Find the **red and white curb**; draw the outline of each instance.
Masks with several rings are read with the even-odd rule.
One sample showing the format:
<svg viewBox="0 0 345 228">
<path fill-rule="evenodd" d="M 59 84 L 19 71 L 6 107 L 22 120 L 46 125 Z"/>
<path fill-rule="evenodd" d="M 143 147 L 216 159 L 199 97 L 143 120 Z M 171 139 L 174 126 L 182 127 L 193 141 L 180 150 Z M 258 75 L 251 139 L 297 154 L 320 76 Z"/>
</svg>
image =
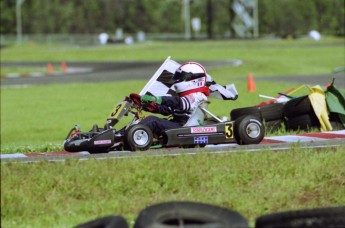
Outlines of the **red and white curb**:
<svg viewBox="0 0 345 228">
<path fill-rule="evenodd" d="M 323 141 L 333 139 L 345 139 L 345 130 L 339 130 L 341 131 L 336 131 L 316 133 L 310 133 L 294 135 L 280 136 L 265 137 L 260 144 L 272 144 L 287 143 L 310 142 Z M 60 151 L 58 152 L 35 153 L 29 153 L 25 154 L 21 153 L 9 154 L 1 154 L 0 157 L 2 159 L 15 158 L 34 157 L 41 156 L 39 157 L 49 156 L 53 156 L 79 154 L 91 154 L 85 151 L 73 153 L 65 151 Z M 235 147 L 239 145 L 235 144 L 222 144 L 214 146 L 231 146 Z M 214 147 L 210 145 L 206 147 Z"/>
<path fill-rule="evenodd" d="M 345 130 L 341 130 L 339 131 L 335 131 L 316 133 L 310 133 L 294 135 L 283 136 L 279 136 L 265 137 L 261 143 L 261 144 L 280 143 L 287 143 L 308 142 L 312 142 L 325 140 L 334 139 L 340 139 L 344 138 L 345 140 Z"/>
</svg>

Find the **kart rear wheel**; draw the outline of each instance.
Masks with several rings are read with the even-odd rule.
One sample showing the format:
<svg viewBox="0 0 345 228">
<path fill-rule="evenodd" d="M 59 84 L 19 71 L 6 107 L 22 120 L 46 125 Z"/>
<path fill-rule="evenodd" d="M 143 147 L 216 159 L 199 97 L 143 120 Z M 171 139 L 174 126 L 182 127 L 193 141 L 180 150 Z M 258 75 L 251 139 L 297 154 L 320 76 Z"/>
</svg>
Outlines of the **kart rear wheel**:
<svg viewBox="0 0 345 228">
<path fill-rule="evenodd" d="M 265 129 L 263 124 L 260 118 L 252 115 L 248 115 L 237 119 L 236 121 L 235 119 L 235 136 L 237 143 L 241 145 L 256 144 L 260 143 L 264 137 L 265 133 Z"/>
<path fill-rule="evenodd" d="M 129 148 L 128 149 L 132 151 L 141 150 L 141 151 L 148 150 L 152 144 L 153 140 L 153 135 L 151 130 L 146 125 L 138 124 L 137 125 L 133 125 L 128 128 L 125 133 L 125 146 Z"/>
</svg>

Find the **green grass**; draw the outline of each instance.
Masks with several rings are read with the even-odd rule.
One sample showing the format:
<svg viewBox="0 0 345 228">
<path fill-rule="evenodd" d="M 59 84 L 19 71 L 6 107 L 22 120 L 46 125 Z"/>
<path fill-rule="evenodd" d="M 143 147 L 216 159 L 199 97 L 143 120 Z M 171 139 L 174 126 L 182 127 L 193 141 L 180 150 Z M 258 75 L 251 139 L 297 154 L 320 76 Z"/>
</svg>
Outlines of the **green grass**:
<svg viewBox="0 0 345 228">
<path fill-rule="evenodd" d="M 296 209 L 343 205 L 345 200 L 344 175 L 345 147 L 334 149 L 310 150 L 301 149 L 297 145 L 288 151 L 278 152 L 265 151 L 256 153 L 246 152 L 214 155 L 201 153 L 195 156 L 161 157 L 146 156 L 139 158 L 134 158 L 93 161 L 77 161 L 71 160 L 60 163 L 42 162 L 34 164 L 1 164 L 1 227 L 71 227 L 95 218 L 113 214 L 122 214 L 130 224 L 142 209 L 149 205 L 170 201 L 195 201 L 207 203 L 233 209 L 239 212 L 247 218 L 253 226 L 256 217 L 272 212 Z"/>
<path fill-rule="evenodd" d="M 114 160 L 67 161 L 60 163 L 42 162 L 34 164 L 1 163 L 1 227 L 69 227 L 102 216 L 113 214 L 122 214 L 131 223 L 139 212 L 148 205 L 171 200 L 199 201 L 230 208 L 238 211 L 248 219 L 253 227 L 255 217 L 268 213 L 285 210 L 340 205 L 345 205 L 344 177 L 345 148 L 314 150 L 302 149 L 297 145 L 293 145 L 288 151 L 280 152 L 265 151 L 256 153 L 247 152 L 211 155 L 202 153 L 194 156 L 129 158 Z M 343 65 L 345 57 L 343 39 L 325 39 L 320 42 L 314 42 L 305 40 L 269 41 L 245 41 L 187 42 L 165 43 L 155 42 L 132 46 L 116 45 L 104 47 L 90 47 L 86 48 L 53 46 L 18 46 L 1 49 L 1 61 L 148 61 L 163 61 L 167 56 L 171 56 L 176 60 L 204 60 L 241 59 L 245 63 L 238 67 L 225 67 L 208 71 L 219 84 L 235 83 L 240 95 L 237 101 L 221 101 L 211 100 L 210 110 L 218 116 L 229 116 L 230 109 L 254 105 L 264 100 L 257 95 L 262 94 L 274 97 L 280 92 L 299 85 L 286 83 L 256 82 L 257 92 L 247 93 L 246 77 L 250 71 L 255 76 L 305 75 L 330 73 L 334 67 Z M 89 130 L 93 123 L 103 124 L 113 106 L 131 92 L 139 92 L 147 81 L 126 81 L 128 82 L 95 83 L 37 86 L 22 88 L 1 88 L 1 153 L 52 151 L 61 150 L 63 141 L 69 129 L 78 122 L 84 130 Z"/>
<path fill-rule="evenodd" d="M 1 50 L 2 61 L 126 61 L 163 61 L 169 54 L 176 60 L 205 60 L 240 59 L 244 61 L 243 65 L 236 67 L 225 67 L 207 70 L 219 84 L 235 83 L 239 93 L 239 100 L 226 102 L 212 100 L 211 111 L 220 116 L 228 116 L 231 109 L 248 106 L 255 105 L 265 100 L 257 96 L 261 94 L 271 96 L 276 96 L 278 92 L 282 92 L 292 87 L 296 87 L 300 85 L 268 82 L 256 82 L 257 92 L 248 95 L 246 78 L 249 72 L 256 76 L 265 75 L 265 76 L 297 74 L 317 74 L 330 73 L 333 68 L 343 64 L 345 57 L 342 39 L 329 38 L 318 42 L 303 40 L 288 40 L 229 41 L 177 42 L 171 43 L 151 42 L 131 46 L 121 45 L 115 45 L 92 47 L 81 47 L 43 46 L 39 45 L 29 46 L 15 46 L 7 48 Z M 116 104 L 131 92 L 139 92 L 147 81 L 105 83 L 35 86 L 24 88 L 1 88 L 1 153 L 8 153 L 25 150 L 55 150 L 61 147 L 61 143 L 68 131 L 74 124 L 79 123 L 85 131 L 90 129 L 93 123 L 104 124 L 105 120 L 112 108 Z M 152 75 L 147 75 L 148 80 Z"/>
<path fill-rule="evenodd" d="M 89 84 L 90 83 L 78 84 L 39 86 L 35 86 L 24 88 L 5 88 L 1 89 L 1 153 L 11 153 L 23 151 L 41 151 L 62 150 L 62 143 L 70 129 L 76 124 L 80 124 L 83 131 L 89 131 L 95 122 L 101 126 L 105 124 L 106 119 L 115 105 L 132 92 L 140 92 L 141 88 L 145 85 L 145 81 L 137 81 L 135 82 L 121 82 Z M 275 83 L 273 88 L 271 82 L 256 82 L 257 92 L 248 94 L 246 86 L 246 80 L 243 81 L 233 81 L 237 86 L 239 97 L 236 101 L 223 101 L 212 99 L 209 108 L 211 112 L 219 116 L 226 116 L 230 119 L 230 111 L 235 108 L 243 107 L 251 105 L 255 105 L 266 100 L 259 97 L 258 94 L 263 94 L 271 96 L 276 96 L 278 92 L 283 91 L 292 87 L 296 88 L 296 85 L 290 84 Z M 127 118 L 118 124 L 121 127 L 131 119 Z"/>
<path fill-rule="evenodd" d="M 208 60 L 240 59 L 244 61 L 244 66 L 233 69 L 229 75 L 229 67 L 219 71 L 219 74 L 226 74 L 230 77 L 238 77 L 246 75 L 251 71 L 254 75 L 265 76 L 270 76 L 308 74 L 319 74 L 330 73 L 335 67 L 344 65 L 345 54 L 344 53 L 344 40 L 340 38 L 326 38 L 319 42 L 308 40 L 266 40 L 244 41 L 211 41 L 189 42 L 149 42 L 142 44 L 136 44 L 132 46 L 120 45 L 112 45 L 92 47 L 68 47 L 51 45 L 17 46 L 6 48 L 1 51 L 2 61 L 54 61 L 59 62 L 64 61 L 68 62 L 77 61 L 162 61 L 168 56 L 172 56 L 173 59 L 181 61 L 186 60 L 193 60 L 197 61 Z"/>
<path fill-rule="evenodd" d="M 47 73 L 47 68 L 41 67 L 6 67 L 1 67 L 0 69 L 0 73 L 1 77 L 8 74 L 14 74 L 27 75 L 33 73 Z"/>
</svg>

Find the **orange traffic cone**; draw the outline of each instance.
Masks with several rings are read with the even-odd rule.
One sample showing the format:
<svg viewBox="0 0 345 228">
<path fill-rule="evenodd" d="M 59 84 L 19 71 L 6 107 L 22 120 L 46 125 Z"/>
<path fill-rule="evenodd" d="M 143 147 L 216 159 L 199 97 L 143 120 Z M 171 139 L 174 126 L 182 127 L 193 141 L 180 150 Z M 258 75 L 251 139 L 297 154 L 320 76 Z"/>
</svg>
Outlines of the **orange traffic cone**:
<svg viewBox="0 0 345 228">
<path fill-rule="evenodd" d="M 254 92 L 256 91 L 254 79 L 251 73 L 249 73 L 248 76 L 248 92 Z"/>
<path fill-rule="evenodd" d="M 49 74 L 53 73 L 54 69 L 53 71 L 53 65 L 50 63 L 48 63 L 47 66 L 47 73 Z"/>
<path fill-rule="evenodd" d="M 66 73 L 67 71 L 67 65 L 64 61 L 63 63 L 62 61 L 61 66 L 63 73 Z"/>
</svg>

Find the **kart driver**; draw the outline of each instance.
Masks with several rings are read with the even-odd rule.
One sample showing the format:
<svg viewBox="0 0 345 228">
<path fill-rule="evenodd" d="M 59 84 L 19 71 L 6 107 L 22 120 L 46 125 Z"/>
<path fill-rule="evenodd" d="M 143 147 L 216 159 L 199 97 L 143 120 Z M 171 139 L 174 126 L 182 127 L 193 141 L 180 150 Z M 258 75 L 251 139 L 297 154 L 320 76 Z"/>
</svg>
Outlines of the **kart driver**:
<svg viewBox="0 0 345 228">
<path fill-rule="evenodd" d="M 207 78 L 206 70 L 201 64 L 194 62 L 186 62 L 179 67 L 175 72 L 173 77 L 175 90 L 178 96 L 157 96 L 145 95 L 141 96 L 137 94 L 131 94 L 130 97 L 140 98 L 144 110 L 153 113 L 161 114 L 165 116 L 172 115 L 172 119 L 166 119 L 153 116 L 149 116 L 142 120 L 140 123 L 149 127 L 155 136 L 160 136 L 162 132 L 171 129 L 182 127 L 188 121 L 192 114 L 197 108 L 201 102 L 207 101 L 207 98 L 210 94 L 209 88 L 206 84 Z"/>
</svg>

